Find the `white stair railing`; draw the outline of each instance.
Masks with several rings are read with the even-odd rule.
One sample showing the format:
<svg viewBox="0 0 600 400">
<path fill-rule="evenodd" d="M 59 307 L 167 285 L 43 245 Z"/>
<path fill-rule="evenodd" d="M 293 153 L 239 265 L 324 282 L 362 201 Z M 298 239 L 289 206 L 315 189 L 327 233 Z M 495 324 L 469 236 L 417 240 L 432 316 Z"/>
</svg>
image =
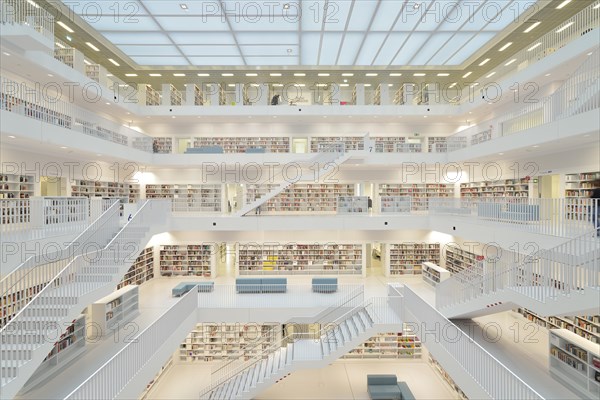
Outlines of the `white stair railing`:
<svg viewBox="0 0 600 400">
<path fill-rule="evenodd" d="M 73 318 L 80 313 L 83 307 L 100 297 L 111 293 L 138 255 L 140 247 L 146 244 L 139 241 L 145 237 L 151 226 L 156 226 L 163 222 L 169 210 L 169 202 L 157 201 L 145 201 L 127 223 L 104 248 L 77 256 L 65 267 L 6 325 L 0 331 L 2 345 L 11 347 L 11 352 L 0 361 L 0 372 L 2 397 L 12 397 L 17 393 L 50 350 L 52 343 L 48 338 L 58 330 L 62 332 Z"/>
</svg>

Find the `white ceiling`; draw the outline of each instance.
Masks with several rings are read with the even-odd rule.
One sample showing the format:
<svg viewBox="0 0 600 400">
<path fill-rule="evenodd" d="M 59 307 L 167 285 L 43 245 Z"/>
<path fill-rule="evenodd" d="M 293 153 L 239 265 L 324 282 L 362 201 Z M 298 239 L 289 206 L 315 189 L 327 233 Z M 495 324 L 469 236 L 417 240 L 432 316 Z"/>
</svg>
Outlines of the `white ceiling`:
<svg viewBox="0 0 600 400">
<path fill-rule="evenodd" d="M 215 0 L 141 0 L 107 1 L 80 0 L 76 2 L 63 0 L 68 7 L 140 66 L 425 66 L 459 66 L 512 23 L 519 24 L 531 13 L 527 8 L 534 4 L 534 0 L 505 0 L 499 1 L 477 0 L 278 0 L 270 1 Z"/>
</svg>

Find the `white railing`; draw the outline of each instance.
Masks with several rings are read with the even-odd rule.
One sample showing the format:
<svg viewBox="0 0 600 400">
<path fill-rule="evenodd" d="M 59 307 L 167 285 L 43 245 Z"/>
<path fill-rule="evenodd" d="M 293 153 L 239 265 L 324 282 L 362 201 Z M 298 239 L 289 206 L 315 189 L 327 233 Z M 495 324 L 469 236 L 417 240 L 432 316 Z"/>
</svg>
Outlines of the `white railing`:
<svg viewBox="0 0 600 400">
<path fill-rule="evenodd" d="M 438 285 L 436 289 L 436 302 L 438 309 L 470 301 L 483 295 L 493 294 L 506 290 L 512 290 L 545 304 L 549 300 L 559 300 L 561 296 L 568 296 L 574 293 L 582 294 L 591 288 L 597 291 L 600 286 L 600 241 L 595 236 L 594 231 L 588 232 L 581 236 L 548 250 L 541 250 L 521 260 L 514 260 L 514 254 L 504 250 L 497 254 L 508 254 L 499 258 L 486 261 L 486 266 L 474 276 L 467 270 L 462 271 Z"/>
<path fill-rule="evenodd" d="M 133 147 L 133 139 L 145 138 L 149 137 L 134 130 L 102 117 L 95 113 L 59 99 L 57 100 L 24 82 L 18 82 L 1 77 L 0 109 L 18 114 L 50 124 L 75 131 L 104 140 L 123 145 Z M 142 150 L 146 149 L 137 147 L 136 148 Z"/>
<path fill-rule="evenodd" d="M 0 298 L 5 299 L 14 296 L 16 301 L 3 301 L 2 305 L 4 318 L 0 322 L 0 327 L 9 322 L 10 318 L 18 313 L 20 309 L 27 306 L 28 302 L 63 270 L 76 256 L 97 250 L 105 246 L 117 231 L 119 222 L 119 202 L 117 201 L 92 223 L 79 235 L 65 247 L 60 247 L 56 250 L 46 252 L 43 254 L 29 257 L 8 275 L 4 276 L 0 282 Z"/>
<path fill-rule="evenodd" d="M 29 26 L 46 37 L 54 40 L 54 16 L 34 1 L 18 0 L 2 0 L 0 3 L 0 16 L 2 24 L 16 25 L 14 24 Z"/>
<path fill-rule="evenodd" d="M 3 371 L 6 375 L 3 380 L 4 386 L 18 376 L 20 366 L 30 360 L 34 351 L 42 346 L 52 344 L 46 338 L 46 333 L 56 330 L 57 322 L 66 316 L 78 303 L 81 297 L 119 281 L 139 254 L 140 239 L 151 226 L 160 224 L 169 211 L 168 203 L 157 201 L 144 201 L 132 218 L 103 248 L 77 256 L 40 290 L 31 301 L 16 314 L 0 331 L 4 339 L 12 342 L 7 344 L 20 344 L 14 351 L 14 358 L 3 360 Z M 36 336 L 31 335 L 32 329 L 40 334 Z"/>
<path fill-rule="evenodd" d="M 206 293 L 199 293 L 200 304 L 207 308 L 236 308 L 240 309 L 257 308 L 294 308 L 327 307 L 354 292 L 361 285 L 338 285 L 337 291 L 333 293 L 313 293 L 313 288 L 311 284 L 297 284 L 275 283 L 271 284 L 249 283 L 235 285 L 215 284 L 212 292 Z"/>
<path fill-rule="evenodd" d="M 438 347 L 446 351 L 483 390 L 493 399 L 544 399 L 541 395 L 523 381 L 510 370 L 478 344 L 465 334 L 451 322 L 409 288 L 404 287 L 404 301 L 406 316 L 406 322 L 414 333 L 419 336 L 424 346 L 428 348 L 431 353 L 439 359 L 436 355 Z M 454 329 L 447 334 L 452 336 L 452 341 L 443 336 L 447 328 Z"/>
<path fill-rule="evenodd" d="M 179 326 L 197 310 L 198 302 L 195 291 L 191 291 L 159 317 L 153 324 L 146 328 L 81 384 L 64 398 L 69 400 L 114 399 L 120 393 L 138 372 L 142 370 L 151 358 L 163 345 L 173 332 L 173 327 Z"/>
</svg>

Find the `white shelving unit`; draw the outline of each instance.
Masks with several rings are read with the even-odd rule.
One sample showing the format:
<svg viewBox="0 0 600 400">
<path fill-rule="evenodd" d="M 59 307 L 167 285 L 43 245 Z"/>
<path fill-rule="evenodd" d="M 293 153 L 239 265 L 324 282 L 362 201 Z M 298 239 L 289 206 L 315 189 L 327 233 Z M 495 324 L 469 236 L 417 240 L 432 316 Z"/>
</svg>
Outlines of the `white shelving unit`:
<svg viewBox="0 0 600 400">
<path fill-rule="evenodd" d="M 449 278 L 451 274 L 449 271 L 437 265 L 430 262 L 424 262 L 422 265 L 422 277 L 423 281 L 434 287 L 445 280 Z"/>
<path fill-rule="evenodd" d="M 178 106 L 182 105 L 183 96 L 182 95 L 181 91 L 178 90 L 175 86 L 171 84 L 170 87 L 170 104 L 173 106 Z"/>
<path fill-rule="evenodd" d="M 318 153 L 320 149 L 335 144 L 343 143 L 345 151 L 364 150 L 364 136 L 346 136 L 342 137 L 338 136 L 329 136 L 325 137 L 310 137 L 310 152 L 314 153 Z"/>
<path fill-rule="evenodd" d="M 369 212 L 368 207 L 368 196 L 342 196 L 338 197 L 337 210 L 337 214 L 366 214 Z"/>
<path fill-rule="evenodd" d="M 149 106 L 156 106 L 161 105 L 161 96 L 160 92 L 152 88 L 151 85 L 146 85 L 146 105 Z"/>
<path fill-rule="evenodd" d="M 479 132 L 475 134 L 471 137 L 471 145 L 474 145 L 488 141 L 492 139 L 492 128 Z"/>
<path fill-rule="evenodd" d="M 428 209 L 428 198 L 435 197 L 454 197 L 454 184 L 424 183 L 416 183 L 412 184 L 402 183 L 382 183 L 378 185 L 378 193 L 381 198 L 386 197 L 411 197 L 411 206 L 413 211 L 422 211 Z"/>
<path fill-rule="evenodd" d="M 569 330 L 563 329 L 552 329 L 550 332 L 549 366 L 550 374 L 573 391 L 579 394 L 584 398 L 596 399 L 600 397 L 600 346 L 582 338 Z"/>
<path fill-rule="evenodd" d="M 591 193 L 592 190 L 596 188 L 595 183 L 596 180 L 600 179 L 600 172 L 596 171 L 597 172 L 587 172 L 571 174 L 567 174 L 565 177 L 565 197 L 570 199 L 570 202 L 567 206 L 567 218 L 579 220 L 581 219 L 590 220 L 589 209 L 588 205 L 581 202 L 577 199 L 587 199 Z"/>
<path fill-rule="evenodd" d="M 511 179 L 495 181 L 486 181 L 463 183 L 460 184 L 460 194 L 462 198 L 473 197 L 529 197 L 529 180 L 524 178 L 522 179 Z"/>
<path fill-rule="evenodd" d="M 245 325 L 237 324 L 215 324 L 206 323 L 197 325 L 180 346 L 179 351 L 179 362 L 200 362 L 221 361 L 237 359 L 247 360 L 262 353 L 263 349 L 267 349 L 275 343 L 281 341 L 281 324 L 275 323 L 249 324 Z"/>
<path fill-rule="evenodd" d="M 530 321 L 548 329 L 566 329 L 591 342 L 596 344 L 600 344 L 600 315 L 563 316 L 553 316 L 543 317 L 529 310 L 520 307 L 517 312 Z"/>
<path fill-rule="evenodd" d="M 393 153 L 397 152 L 398 146 L 404 145 L 406 141 L 406 137 L 397 136 L 391 137 L 372 137 L 371 139 L 375 141 L 375 152 L 380 153 Z"/>
<path fill-rule="evenodd" d="M 11 293 L 4 296 L 0 297 L 0 327 L 5 326 L 13 316 L 45 287 L 45 284 L 37 284 L 25 289 L 19 290 Z"/>
<path fill-rule="evenodd" d="M 287 212 L 312 212 L 333 213 L 337 212 L 338 198 L 343 197 L 353 197 L 355 194 L 355 184 L 304 184 L 296 183 L 287 188 L 279 194 L 265 203 L 262 207 L 262 212 L 270 212 L 274 213 Z M 267 189 L 260 188 L 256 193 L 266 193 Z M 249 192 L 245 197 L 251 199 L 254 194 Z"/>
<path fill-rule="evenodd" d="M 446 137 L 429 137 L 427 138 L 428 146 L 428 152 L 431 153 L 446 153 L 448 150 L 448 138 Z"/>
<path fill-rule="evenodd" d="M 134 203 L 140 199 L 140 185 L 136 184 L 102 181 L 79 180 L 75 180 L 71 187 L 71 196 L 76 197 L 87 197 L 122 198 L 125 202 Z"/>
<path fill-rule="evenodd" d="M 100 336 L 105 336 L 111 331 L 119 328 L 120 325 L 130 320 L 139 313 L 139 287 L 136 285 L 128 285 L 124 287 L 88 306 L 87 311 L 87 323 L 92 325 L 97 329 L 88 329 L 87 337 L 96 339 Z"/>
<path fill-rule="evenodd" d="M 464 270 L 469 270 L 475 274 L 482 274 L 483 262 L 477 258 L 481 257 L 476 254 L 460 248 L 456 246 L 448 245 L 450 246 L 446 246 L 446 252 L 445 256 L 446 262 L 445 269 L 452 274 L 458 273 Z"/>
<path fill-rule="evenodd" d="M 148 247 L 142 251 L 138 257 L 125 275 L 122 281 L 118 284 L 117 289 L 120 289 L 125 286 L 133 284 L 138 286 L 154 277 L 154 259 L 153 255 L 154 251 L 153 247 Z"/>
<path fill-rule="evenodd" d="M 385 270 L 390 276 L 412 274 L 420 274 L 422 271 L 422 264 L 425 262 L 431 262 L 438 265 L 440 261 L 440 247 L 439 243 L 396 243 L 386 245 L 386 261 L 387 259 L 390 267 Z"/>
<path fill-rule="evenodd" d="M 223 208 L 223 193 L 221 184 L 211 185 L 185 184 L 153 184 L 145 186 L 146 199 L 153 199 L 159 198 L 171 199 L 173 212 L 221 212 Z"/>
<path fill-rule="evenodd" d="M 221 147 L 225 153 L 245 153 L 247 149 L 262 148 L 268 153 L 290 153 L 290 137 L 195 137 L 193 143 L 193 147 L 197 148 L 202 147 Z"/>
<path fill-rule="evenodd" d="M 197 106 L 203 106 L 204 104 L 204 96 L 202 91 L 201 88 L 194 84 L 194 105 Z"/>
<path fill-rule="evenodd" d="M 216 263 L 216 253 L 214 244 L 190 244 L 186 245 L 161 245 L 159 250 L 160 272 L 162 276 L 181 275 L 189 275 L 209 277 L 213 276 Z"/>
<path fill-rule="evenodd" d="M 341 358 L 348 359 L 394 359 L 411 358 L 416 359 L 422 357 L 422 348 L 420 339 L 415 335 L 405 332 L 388 332 L 386 333 L 380 333 L 370 338 L 355 349 L 346 354 Z"/>
<path fill-rule="evenodd" d="M 271 245 L 260 245 L 253 244 L 240 244 L 236 252 L 236 268 L 240 275 L 284 275 L 307 274 L 360 275 L 365 271 L 364 244 L 309 244 L 295 243 Z"/>
<path fill-rule="evenodd" d="M 35 177 L 30 175 L 0 174 L 0 199 L 26 199 L 34 196 Z"/>
<path fill-rule="evenodd" d="M 411 209 L 411 198 L 404 196 L 380 196 L 380 213 L 410 213 Z"/>
</svg>

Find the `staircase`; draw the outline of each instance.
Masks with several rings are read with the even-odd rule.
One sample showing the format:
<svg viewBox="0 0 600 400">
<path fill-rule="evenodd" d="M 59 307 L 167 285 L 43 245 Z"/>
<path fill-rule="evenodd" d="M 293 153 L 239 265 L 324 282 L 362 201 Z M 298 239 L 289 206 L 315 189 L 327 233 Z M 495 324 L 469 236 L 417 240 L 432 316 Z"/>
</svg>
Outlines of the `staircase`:
<svg viewBox="0 0 600 400">
<path fill-rule="evenodd" d="M 1 399 L 13 398 L 32 375 L 51 349 L 58 334 L 62 333 L 87 305 L 111 293 L 135 260 L 139 252 L 161 225 L 165 223 L 169 207 L 168 201 L 146 201 L 139 204 L 138 210 L 127 224 L 119 230 L 104 248 L 76 256 L 25 306 L 1 329 L 0 369 Z"/>
<path fill-rule="evenodd" d="M 225 365 L 213 373 L 212 385 L 200 395 L 200 399 L 218 400 L 241 399 L 251 399 L 280 379 L 297 369 L 310 368 L 322 368 L 352 350 L 379 332 L 396 329 L 402 329 L 402 322 L 397 312 L 391 312 L 393 297 L 371 298 L 365 304 L 353 308 L 327 323 L 321 323 L 321 334 L 317 337 L 305 333 L 291 334 L 282 340 L 283 347 L 279 342 L 248 361 L 243 362 L 235 361 Z"/>
<path fill-rule="evenodd" d="M 286 179 L 281 173 L 274 177 L 270 177 L 269 180 L 257 185 L 266 185 L 270 182 L 277 181 L 283 182 L 272 188 L 265 194 L 244 205 L 241 209 L 233 215 L 239 217 L 244 216 L 264 204 L 284 191 L 295 183 L 308 182 L 316 182 L 321 176 L 326 176 L 330 169 L 332 164 L 336 165 L 340 165 L 349 159 L 351 155 L 340 150 L 340 151 L 320 153 L 309 161 L 309 166 L 317 164 L 320 168 L 318 172 L 311 171 L 307 173 L 303 171 L 302 176 L 293 181 Z M 331 150 L 338 150 L 336 147 Z"/>
<path fill-rule="evenodd" d="M 600 296 L 600 238 L 595 237 L 595 232 L 590 232 L 548 250 L 544 250 L 527 257 L 520 263 L 515 263 L 501 259 L 496 262 L 488 262 L 478 275 L 469 269 L 454 275 L 436 287 L 436 307 L 446 318 L 471 318 L 513 309 L 519 306 L 529 309 L 540 315 L 573 315 L 596 314 L 598 310 L 598 300 Z"/>
</svg>

